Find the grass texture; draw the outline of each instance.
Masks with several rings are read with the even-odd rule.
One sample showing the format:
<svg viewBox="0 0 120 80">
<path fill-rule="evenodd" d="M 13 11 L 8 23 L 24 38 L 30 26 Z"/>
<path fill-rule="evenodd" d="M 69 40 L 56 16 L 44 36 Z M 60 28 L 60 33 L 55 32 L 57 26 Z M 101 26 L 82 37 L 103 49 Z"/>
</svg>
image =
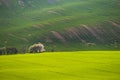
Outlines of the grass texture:
<svg viewBox="0 0 120 80">
<path fill-rule="evenodd" d="M 50 53 L 52 52 L 47 52 L 39 54 L 28 54 L 22 55 L 20 54 L 16 55 L 0 56 L 0 80 L 120 80 L 120 58 L 120 51 L 79 51 L 77 52 L 56 52 Z"/>
</svg>

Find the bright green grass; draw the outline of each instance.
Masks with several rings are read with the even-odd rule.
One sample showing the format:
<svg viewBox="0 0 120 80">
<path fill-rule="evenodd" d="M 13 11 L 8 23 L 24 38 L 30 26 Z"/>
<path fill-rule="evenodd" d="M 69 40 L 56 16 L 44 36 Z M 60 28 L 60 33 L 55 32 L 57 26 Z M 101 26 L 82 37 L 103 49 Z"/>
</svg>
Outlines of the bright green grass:
<svg viewBox="0 0 120 80">
<path fill-rule="evenodd" d="M 0 56 L 0 80 L 120 80 L 119 74 L 120 76 L 120 51 L 80 51 L 78 52 L 60 52 L 48 53 L 46 52 L 42 54 L 32 54 L 18 55 Z"/>
</svg>

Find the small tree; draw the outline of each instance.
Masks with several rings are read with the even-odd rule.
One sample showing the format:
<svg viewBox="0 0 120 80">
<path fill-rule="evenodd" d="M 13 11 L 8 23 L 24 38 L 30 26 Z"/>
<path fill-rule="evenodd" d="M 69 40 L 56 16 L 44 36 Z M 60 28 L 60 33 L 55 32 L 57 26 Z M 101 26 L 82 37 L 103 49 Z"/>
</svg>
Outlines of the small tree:
<svg viewBox="0 0 120 80">
<path fill-rule="evenodd" d="M 34 44 L 29 47 L 29 52 L 32 53 L 37 53 L 44 52 L 45 51 L 44 46 L 43 44 L 39 43 L 38 44 Z"/>
<path fill-rule="evenodd" d="M 2 49 L 0 47 L 0 55 L 2 55 Z"/>
<path fill-rule="evenodd" d="M 9 54 L 17 54 L 18 50 L 14 47 L 8 47 L 10 48 L 6 48 L 6 53 Z"/>
<path fill-rule="evenodd" d="M 0 55 L 5 55 L 6 53 L 6 49 L 7 48 L 3 47 L 1 48 L 0 49 Z"/>
</svg>

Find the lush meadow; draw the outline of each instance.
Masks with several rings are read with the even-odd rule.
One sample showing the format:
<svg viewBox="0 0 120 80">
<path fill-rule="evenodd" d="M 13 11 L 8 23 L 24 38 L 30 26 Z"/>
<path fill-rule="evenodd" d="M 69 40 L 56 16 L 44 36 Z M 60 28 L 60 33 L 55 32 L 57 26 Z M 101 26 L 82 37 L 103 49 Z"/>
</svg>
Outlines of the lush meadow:
<svg viewBox="0 0 120 80">
<path fill-rule="evenodd" d="M 39 54 L 28 54 L 20 55 L 22 54 L 12 55 L 6 55 L 0 56 L 0 80 L 120 80 L 120 51 L 80 51 L 76 52 L 47 52 Z"/>
</svg>

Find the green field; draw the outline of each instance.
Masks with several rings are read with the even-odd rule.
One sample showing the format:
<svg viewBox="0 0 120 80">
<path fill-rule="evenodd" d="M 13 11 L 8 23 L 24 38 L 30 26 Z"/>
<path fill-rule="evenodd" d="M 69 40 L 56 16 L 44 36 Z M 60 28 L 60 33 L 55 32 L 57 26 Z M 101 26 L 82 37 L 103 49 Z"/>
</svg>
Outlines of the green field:
<svg viewBox="0 0 120 80">
<path fill-rule="evenodd" d="M 81 51 L 77 52 L 52 52 L 54 53 L 47 52 L 40 54 L 28 54 L 20 55 L 22 54 L 14 55 L 8 55 L 0 56 L 0 80 L 120 80 L 120 51 Z"/>
</svg>

